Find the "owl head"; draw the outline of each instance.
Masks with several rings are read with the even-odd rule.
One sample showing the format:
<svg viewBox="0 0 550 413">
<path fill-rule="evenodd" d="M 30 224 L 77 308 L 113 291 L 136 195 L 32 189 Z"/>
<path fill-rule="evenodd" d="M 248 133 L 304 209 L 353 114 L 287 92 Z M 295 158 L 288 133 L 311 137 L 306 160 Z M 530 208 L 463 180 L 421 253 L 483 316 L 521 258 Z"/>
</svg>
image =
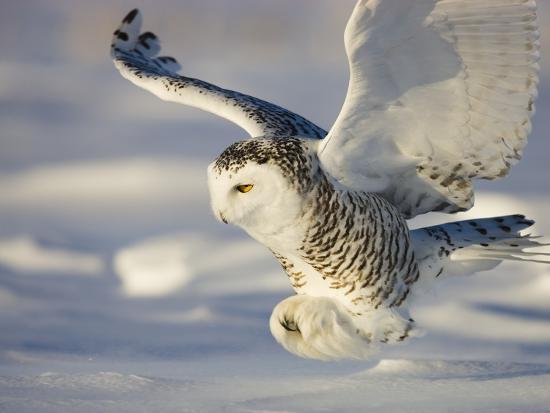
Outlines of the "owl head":
<svg viewBox="0 0 550 413">
<path fill-rule="evenodd" d="M 213 212 L 219 220 L 240 226 L 256 237 L 281 230 L 295 220 L 303 210 L 305 195 L 311 188 L 314 170 L 317 163 L 313 143 L 293 138 L 254 138 L 232 144 L 208 167 L 208 184 Z"/>
</svg>

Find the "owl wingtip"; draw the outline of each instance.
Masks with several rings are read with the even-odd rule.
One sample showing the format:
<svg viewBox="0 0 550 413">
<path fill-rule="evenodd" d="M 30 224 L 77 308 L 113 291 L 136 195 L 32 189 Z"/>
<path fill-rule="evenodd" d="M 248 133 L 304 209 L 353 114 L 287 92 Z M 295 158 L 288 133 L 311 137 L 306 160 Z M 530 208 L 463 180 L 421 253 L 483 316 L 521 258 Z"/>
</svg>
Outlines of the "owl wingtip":
<svg viewBox="0 0 550 413">
<path fill-rule="evenodd" d="M 134 8 L 126 15 L 122 21 L 122 23 L 129 24 L 131 24 L 134 20 L 137 15 L 141 13 L 140 12 L 138 8 Z"/>
</svg>

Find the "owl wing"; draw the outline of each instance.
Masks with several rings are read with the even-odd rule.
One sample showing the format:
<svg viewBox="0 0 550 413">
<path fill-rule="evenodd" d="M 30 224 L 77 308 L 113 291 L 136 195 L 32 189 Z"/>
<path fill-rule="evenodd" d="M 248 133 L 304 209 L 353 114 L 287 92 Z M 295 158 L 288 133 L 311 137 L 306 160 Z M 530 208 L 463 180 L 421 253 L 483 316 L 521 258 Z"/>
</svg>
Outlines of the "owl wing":
<svg viewBox="0 0 550 413">
<path fill-rule="evenodd" d="M 209 83 L 177 74 L 181 67 L 174 58 L 166 56 L 158 56 L 161 48 L 157 36 L 150 32 L 140 33 L 142 18 L 138 10 L 134 9 L 124 19 L 114 34 L 111 46 L 111 53 L 116 67 L 126 79 L 164 100 L 192 106 L 213 113 L 239 125 L 251 136 L 298 136 L 308 138 L 321 138 L 326 135 L 326 131 L 300 116 L 274 104 L 240 93 L 224 89 Z"/>
<path fill-rule="evenodd" d="M 326 138 L 319 145 L 319 156 L 324 169 L 342 183 L 353 189 L 380 193 L 408 217 L 432 211 L 454 212 L 469 209 L 473 204 L 472 178 L 491 179 L 503 176 L 520 158 L 530 130 L 538 80 L 539 38 L 536 21 L 535 0 L 359 0 L 345 30 L 345 44 L 350 66 L 350 82 L 343 108 Z"/>
</svg>

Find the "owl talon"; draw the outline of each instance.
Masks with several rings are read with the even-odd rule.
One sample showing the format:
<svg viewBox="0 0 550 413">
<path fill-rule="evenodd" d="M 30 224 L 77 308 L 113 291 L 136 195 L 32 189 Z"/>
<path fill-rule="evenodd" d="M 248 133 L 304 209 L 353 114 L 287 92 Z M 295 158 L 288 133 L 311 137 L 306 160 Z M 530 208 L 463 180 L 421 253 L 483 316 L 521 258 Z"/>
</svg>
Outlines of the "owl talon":
<svg viewBox="0 0 550 413">
<path fill-rule="evenodd" d="M 301 333 L 299 328 L 297 324 L 293 321 L 283 318 L 284 319 L 279 321 L 282 327 L 286 330 L 290 332 L 296 332 Z"/>
</svg>

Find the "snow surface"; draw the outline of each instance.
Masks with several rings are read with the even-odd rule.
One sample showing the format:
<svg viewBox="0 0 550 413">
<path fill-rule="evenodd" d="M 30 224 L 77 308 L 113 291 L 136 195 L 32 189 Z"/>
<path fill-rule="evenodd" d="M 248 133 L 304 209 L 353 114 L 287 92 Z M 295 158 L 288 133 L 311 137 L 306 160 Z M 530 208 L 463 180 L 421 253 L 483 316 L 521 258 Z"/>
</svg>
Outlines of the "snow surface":
<svg viewBox="0 0 550 413">
<path fill-rule="evenodd" d="M 3 2 L 0 9 L 0 173 L 0 412 L 311 412 L 550 412 L 550 269 L 542 265 L 513 263 L 470 277 L 445 280 L 413 308 L 413 316 L 425 330 L 424 336 L 386 350 L 371 361 L 327 363 L 295 358 L 277 345 L 267 330 L 272 307 L 293 293 L 283 272 L 267 251 L 236 228 L 219 224 L 210 213 L 205 180 L 206 165 L 226 146 L 245 133 L 217 118 L 156 100 L 119 77 L 107 56 L 111 32 L 125 12 L 138 5 L 144 12 L 146 24 L 160 35 L 168 52 L 178 57 L 189 74 L 269 99 L 293 109 L 327 128 L 336 117 L 346 90 L 347 72 L 341 34 L 354 0 L 305 2 L 203 1 L 130 1 L 73 1 Z M 453 217 L 435 214 L 414 220 L 413 227 L 451 220 L 522 212 L 537 221 L 536 233 L 550 234 L 550 177 L 547 158 L 550 147 L 546 132 L 550 125 L 550 69 L 543 60 L 543 78 L 533 132 L 523 160 L 505 180 L 480 183 L 474 210 Z M 550 46 L 550 4 L 540 0 L 543 48 Z"/>
</svg>

